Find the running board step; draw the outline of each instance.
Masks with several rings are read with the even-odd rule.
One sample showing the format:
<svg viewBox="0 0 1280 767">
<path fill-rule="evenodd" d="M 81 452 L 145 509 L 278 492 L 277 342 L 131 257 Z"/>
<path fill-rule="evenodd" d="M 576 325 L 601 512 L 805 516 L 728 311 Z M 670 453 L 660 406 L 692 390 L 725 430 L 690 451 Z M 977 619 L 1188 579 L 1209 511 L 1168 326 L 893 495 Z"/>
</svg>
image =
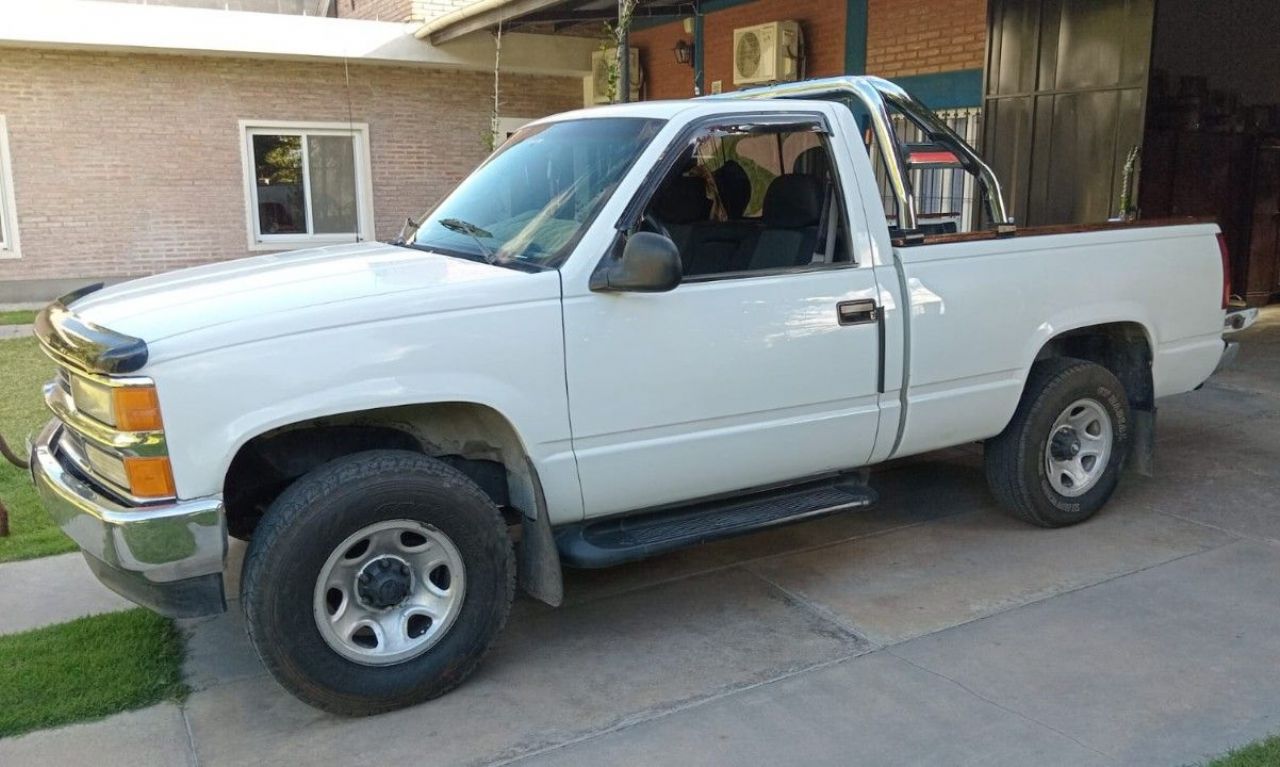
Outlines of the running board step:
<svg viewBox="0 0 1280 767">
<path fill-rule="evenodd" d="M 867 508 L 875 503 L 878 495 L 857 475 L 842 475 L 836 478 L 747 495 L 593 521 L 563 528 L 557 531 L 556 541 L 563 563 L 576 568 L 602 568 L 649 557 L 682 548 L 794 522 L 812 519 L 841 511 Z"/>
</svg>

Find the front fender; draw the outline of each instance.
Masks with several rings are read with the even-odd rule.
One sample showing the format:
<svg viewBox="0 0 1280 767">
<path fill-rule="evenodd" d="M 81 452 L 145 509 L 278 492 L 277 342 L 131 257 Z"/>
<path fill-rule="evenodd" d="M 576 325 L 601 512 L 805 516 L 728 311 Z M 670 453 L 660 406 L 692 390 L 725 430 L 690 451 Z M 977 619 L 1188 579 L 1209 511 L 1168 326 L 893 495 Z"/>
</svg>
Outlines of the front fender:
<svg viewBox="0 0 1280 767">
<path fill-rule="evenodd" d="M 199 497 L 221 492 L 223 480 L 237 451 L 251 439 L 270 430 L 313 419 L 400 406 L 439 403 L 473 403 L 496 411 L 511 424 L 541 476 L 550 505 L 557 515 L 581 516 L 581 499 L 571 449 L 558 300 L 527 303 L 492 311 L 404 318 L 391 322 L 338 327 L 157 361 L 145 371 L 156 380 L 179 497 Z"/>
</svg>

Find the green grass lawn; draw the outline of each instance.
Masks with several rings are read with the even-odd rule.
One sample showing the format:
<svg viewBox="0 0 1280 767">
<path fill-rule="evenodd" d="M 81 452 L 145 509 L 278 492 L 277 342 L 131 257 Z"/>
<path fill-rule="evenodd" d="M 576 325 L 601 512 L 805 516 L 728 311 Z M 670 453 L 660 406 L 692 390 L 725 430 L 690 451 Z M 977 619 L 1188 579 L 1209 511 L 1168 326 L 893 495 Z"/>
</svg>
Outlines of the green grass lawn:
<svg viewBox="0 0 1280 767">
<path fill-rule="evenodd" d="M 40 428 L 50 417 L 42 402 L 41 386 L 53 376 L 53 363 L 41 353 L 34 338 L 0 340 L 0 432 L 15 451 L 22 453 L 25 449 L 26 438 Z M 0 562 L 37 557 L 74 550 L 75 545 L 57 529 L 39 503 L 27 473 L 0 459 L 0 498 L 10 512 L 10 537 L 0 538 Z"/>
<path fill-rule="evenodd" d="M 0 636 L 0 738 L 139 708 L 165 700 L 182 700 L 188 692 L 180 674 L 184 648 L 181 636 L 172 621 L 140 608 L 129 611 L 99 615 L 12 635 Z"/>
<path fill-rule="evenodd" d="M 0 311 L 0 325 L 21 325 L 33 323 L 37 312 L 33 311 L 19 310 L 17 311 Z"/>
<path fill-rule="evenodd" d="M 1280 734 L 1248 745 L 1232 751 L 1225 755 L 1205 764 L 1204 767 L 1275 767 L 1280 764 Z"/>
</svg>

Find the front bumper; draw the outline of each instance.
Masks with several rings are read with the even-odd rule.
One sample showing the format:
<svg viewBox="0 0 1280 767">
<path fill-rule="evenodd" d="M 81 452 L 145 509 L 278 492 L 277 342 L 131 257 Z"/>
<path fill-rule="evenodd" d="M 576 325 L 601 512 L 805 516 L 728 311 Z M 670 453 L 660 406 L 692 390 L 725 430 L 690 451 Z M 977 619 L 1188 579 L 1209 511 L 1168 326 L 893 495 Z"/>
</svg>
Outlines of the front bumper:
<svg viewBox="0 0 1280 767">
<path fill-rule="evenodd" d="M 79 545 L 91 569 L 105 585 L 128 599 L 164 615 L 187 618 L 217 614 L 226 610 L 222 573 L 227 547 L 224 509 L 220 499 L 207 498 L 139 508 L 122 505 L 68 468 L 59 458 L 57 445 L 62 426 L 56 419 L 43 429 L 31 451 L 31 472 L 42 502 L 62 531 Z"/>
</svg>

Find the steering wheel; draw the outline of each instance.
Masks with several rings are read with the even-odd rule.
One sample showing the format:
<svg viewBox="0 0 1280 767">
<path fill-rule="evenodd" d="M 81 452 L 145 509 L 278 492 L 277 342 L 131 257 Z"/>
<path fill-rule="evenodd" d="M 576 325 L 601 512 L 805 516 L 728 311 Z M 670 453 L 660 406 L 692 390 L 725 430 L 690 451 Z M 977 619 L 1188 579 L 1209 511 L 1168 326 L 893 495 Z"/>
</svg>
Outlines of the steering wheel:
<svg viewBox="0 0 1280 767">
<path fill-rule="evenodd" d="M 650 212 L 646 211 L 641 217 L 639 229 L 642 231 L 648 231 L 659 234 L 669 239 L 674 239 L 667 227 Z"/>
</svg>

